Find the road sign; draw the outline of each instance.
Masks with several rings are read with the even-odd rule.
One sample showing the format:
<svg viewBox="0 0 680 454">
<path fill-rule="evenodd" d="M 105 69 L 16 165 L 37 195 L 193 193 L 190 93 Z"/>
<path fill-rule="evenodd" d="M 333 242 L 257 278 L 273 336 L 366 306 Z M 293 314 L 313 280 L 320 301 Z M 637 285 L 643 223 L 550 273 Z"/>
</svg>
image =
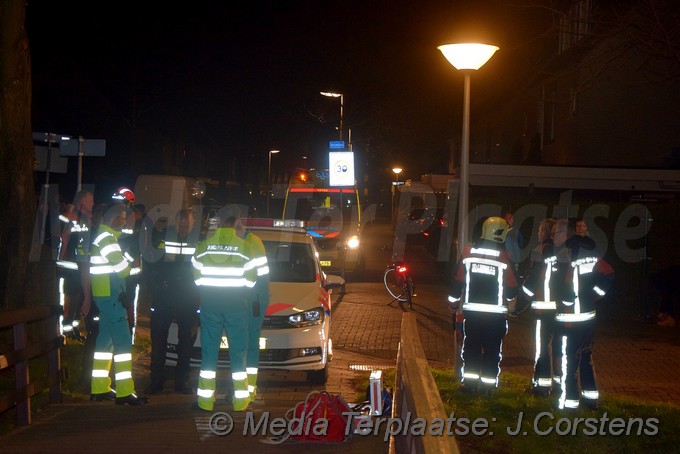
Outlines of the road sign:
<svg viewBox="0 0 680 454">
<path fill-rule="evenodd" d="M 55 173 L 66 173 L 67 171 L 68 158 L 59 156 L 57 152 L 57 148 L 55 146 L 49 153 L 49 164 L 48 161 L 48 146 L 36 145 L 34 146 L 35 152 L 34 171 L 47 171 Z"/>
<path fill-rule="evenodd" d="M 341 150 L 345 149 L 345 142 L 343 141 L 330 141 L 329 144 L 329 148 L 332 149 Z"/>
<path fill-rule="evenodd" d="M 329 184 L 331 187 L 338 186 L 354 186 L 355 182 L 354 169 L 354 159 L 353 152 L 329 152 L 329 171 L 330 179 Z"/>
<path fill-rule="evenodd" d="M 84 139 L 82 142 L 82 146 L 83 156 L 105 156 L 105 147 L 106 141 L 103 139 Z M 78 138 L 62 138 L 59 144 L 59 152 L 61 156 L 79 156 L 79 147 L 80 143 Z"/>
<path fill-rule="evenodd" d="M 32 134 L 34 142 L 41 145 L 44 143 L 49 143 L 53 144 L 58 145 L 61 140 L 63 136 L 58 134 L 51 133 L 37 132 L 33 132 Z"/>
</svg>

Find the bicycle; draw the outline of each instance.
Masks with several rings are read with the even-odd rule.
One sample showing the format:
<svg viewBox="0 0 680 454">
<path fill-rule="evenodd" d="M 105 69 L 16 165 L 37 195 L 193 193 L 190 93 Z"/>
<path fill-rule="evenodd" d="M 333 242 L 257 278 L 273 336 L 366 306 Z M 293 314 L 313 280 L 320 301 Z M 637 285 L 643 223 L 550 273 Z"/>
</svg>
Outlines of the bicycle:
<svg viewBox="0 0 680 454">
<path fill-rule="evenodd" d="M 412 300 L 415 295 L 415 286 L 406 266 L 401 263 L 394 263 L 388 266 L 384 274 L 384 284 L 389 294 L 397 301 L 404 302 L 408 302 L 409 309 L 412 309 Z"/>
</svg>

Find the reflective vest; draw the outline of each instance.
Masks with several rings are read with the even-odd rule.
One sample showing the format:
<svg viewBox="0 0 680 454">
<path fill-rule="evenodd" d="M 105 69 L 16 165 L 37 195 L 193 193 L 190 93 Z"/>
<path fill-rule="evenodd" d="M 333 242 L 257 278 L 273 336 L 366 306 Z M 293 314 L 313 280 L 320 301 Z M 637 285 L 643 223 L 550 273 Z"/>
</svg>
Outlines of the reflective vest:
<svg viewBox="0 0 680 454">
<path fill-rule="evenodd" d="M 269 301 L 269 268 L 265 249 L 264 245 L 259 237 L 251 232 L 247 231 L 244 241 L 245 245 L 246 255 L 252 258 L 257 274 L 257 281 L 255 286 L 256 296 L 258 301 L 268 303 Z"/>
<path fill-rule="evenodd" d="M 193 286 L 194 284 L 192 258 L 196 250 L 198 239 L 198 231 L 191 231 L 185 237 L 180 236 L 174 227 L 171 227 L 155 247 L 161 254 L 156 262 L 152 263 L 153 271 L 153 275 L 157 278 L 163 280 L 172 279 L 184 283 L 188 282 Z"/>
<path fill-rule="evenodd" d="M 199 243 L 192 259 L 192 264 L 194 268 L 194 277 L 196 285 L 201 286 L 223 288 L 254 288 L 257 277 L 256 261 L 247 256 L 244 240 L 237 236 L 234 228 L 218 228 L 211 237 Z"/>
<path fill-rule="evenodd" d="M 586 322 L 596 318 L 596 304 L 606 293 L 612 285 L 614 277 L 614 270 L 607 262 L 595 255 L 593 250 L 588 250 L 577 247 L 573 253 L 577 257 L 570 262 L 570 271 L 567 277 L 567 284 L 573 289 L 572 298 L 564 299 L 558 309 L 556 316 L 556 321 L 566 323 L 573 323 Z"/>
<path fill-rule="evenodd" d="M 130 275 L 130 270 L 129 263 L 125 258 L 119 245 L 116 237 L 121 233 L 115 231 L 108 226 L 102 224 L 92 244 L 90 256 L 90 276 L 93 296 L 97 297 L 118 296 L 111 293 L 111 281 L 117 277 L 123 279 Z"/>
<path fill-rule="evenodd" d="M 531 308 L 538 313 L 547 310 L 554 311 L 557 307 L 554 293 L 551 289 L 551 281 L 555 281 L 556 272 L 558 271 L 557 264 L 557 256 L 553 256 L 542 259 L 542 262 L 535 262 L 535 269 L 532 269 L 532 273 L 523 284 L 522 291 L 531 301 Z"/>
<path fill-rule="evenodd" d="M 89 229 L 87 220 L 74 219 L 70 219 L 64 215 L 60 215 L 59 218 L 64 232 L 61 236 L 58 251 L 57 268 L 64 270 L 78 270 L 77 262 L 79 261 L 79 256 L 84 256 L 89 249 L 89 244 L 84 244 L 89 242 Z"/>
<path fill-rule="evenodd" d="M 448 301 L 457 304 L 461 298 L 461 290 L 464 303 L 462 307 L 463 311 L 507 314 L 507 302 L 512 300 L 516 296 L 517 282 L 515 274 L 506 251 L 496 248 L 495 243 L 485 242 L 480 246 L 466 249 L 457 267 L 453 288 Z"/>
</svg>

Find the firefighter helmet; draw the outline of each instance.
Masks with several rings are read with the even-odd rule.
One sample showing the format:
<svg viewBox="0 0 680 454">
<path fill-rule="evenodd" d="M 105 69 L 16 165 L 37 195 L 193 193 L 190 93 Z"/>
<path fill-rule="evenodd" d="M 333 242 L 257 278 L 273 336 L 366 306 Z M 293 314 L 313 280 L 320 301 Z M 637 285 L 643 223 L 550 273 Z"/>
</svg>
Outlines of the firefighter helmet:
<svg viewBox="0 0 680 454">
<path fill-rule="evenodd" d="M 505 242 L 506 235 L 511 228 L 505 219 L 498 217 L 490 217 L 484 221 L 483 225 L 481 238 L 501 243 Z"/>
<path fill-rule="evenodd" d="M 135 196 L 132 190 L 127 187 L 119 187 L 112 196 L 112 198 L 114 201 L 132 205 L 135 203 Z"/>
</svg>

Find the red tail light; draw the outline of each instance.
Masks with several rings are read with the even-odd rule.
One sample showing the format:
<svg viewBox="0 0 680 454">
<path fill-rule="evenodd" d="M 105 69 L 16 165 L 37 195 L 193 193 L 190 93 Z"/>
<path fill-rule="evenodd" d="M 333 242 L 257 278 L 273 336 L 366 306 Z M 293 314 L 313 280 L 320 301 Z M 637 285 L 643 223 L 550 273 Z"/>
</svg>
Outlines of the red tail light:
<svg viewBox="0 0 680 454">
<path fill-rule="evenodd" d="M 397 272 L 401 274 L 403 274 L 407 272 L 407 267 L 405 266 L 398 266 L 397 268 Z"/>
</svg>

